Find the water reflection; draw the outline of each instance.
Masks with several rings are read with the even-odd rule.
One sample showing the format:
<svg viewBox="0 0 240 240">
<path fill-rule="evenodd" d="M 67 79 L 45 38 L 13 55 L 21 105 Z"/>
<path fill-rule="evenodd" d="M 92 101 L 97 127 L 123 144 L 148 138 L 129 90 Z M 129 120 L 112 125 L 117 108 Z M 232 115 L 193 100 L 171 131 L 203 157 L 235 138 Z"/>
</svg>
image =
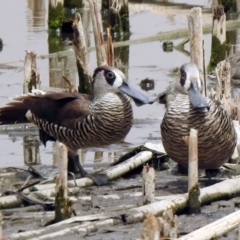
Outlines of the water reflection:
<svg viewBox="0 0 240 240">
<path fill-rule="evenodd" d="M 47 9 L 48 1 L 44 0 L 25 0 L 20 1 L 16 0 L 9 0 L 7 5 L 4 0 L 0 0 L 4 8 L 0 8 L 0 14 L 5 21 L 0 21 L 0 36 L 3 40 L 5 45 L 2 52 L 0 52 L 0 63 L 12 62 L 16 62 L 11 65 L 15 68 L 24 65 L 18 60 L 23 58 L 25 53 L 25 49 L 36 51 L 38 56 L 44 54 L 55 52 L 58 48 L 62 50 L 71 49 L 71 46 L 66 46 L 62 44 L 67 37 L 57 32 L 48 33 L 47 22 L 48 9 Z M 170 69 L 181 66 L 182 62 L 189 62 L 189 57 L 174 49 L 168 53 L 162 51 L 162 42 L 157 41 L 149 43 L 138 44 L 116 49 L 115 53 L 116 59 L 115 65 L 123 70 L 132 82 L 133 86 L 142 91 L 139 86 L 142 79 L 148 78 L 154 80 L 154 88 L 150 89 L 147 93 L 149 97 L 153 97 L 157 94 L 165 89 L 174 77 L 169 76 Z M 166 31 L 187 27 L 187 20 L 186 16 L 192 4 L 197 4 L 209 9 L 203 9 L 204 12 L 209 11 L 211 2 L 207 0 L 201 1 L 180 0 L 170 1 L 138 1 L 130 0 L 130 28 L 131 34 L 130 39 L 145 37 Z M 130 144 L 110 147 L 103 149 L 89 149 L 80 151 L 81 159 L 87 164 L 93 160 L 96 151 L 103 151 L 103 154 L 97 153 L 96 156 L 106 161 L 112 161 L 122 153 L 130 148 L 141 144 L 145 141 L 153 139 L 159 142 L 160 136 L 159 127 L 161 119 L 165 111 L 163 106 L 156 104 L 150 107 L 144 106 L 140 109 L 133 105 L 134 117 L 146 121 L 141 124 L 134 124 L 129 134 L 124 140 Z M 66 76 L 75 83 L 76 77 L 75 60 L 66 58 L 53 59 L 37 59 L 38 69 L 41 75 L 42 87 L 55 86 L 66 87 L 65 83 L 62 79 L 62 75 Z M 0 99 L 2 104 L 8 101 L 9 98 L 22 93 L 22 86 L 23 76 L 22 72 L 17 72 L 10 68 L 8 69 L 1 69 L 0 82 Z M 23 150 L 21 137 L 14 137 L 15 143 L 9 142 L 9 137 L 6 135 L 0 135 L 0 143 L 2 147 L 0 154 L 1 159 L 8 159 L 0 162 L 0 166 L 21 165 L 23 160 Z M 82 19 L 86 33 L 87 46 L 93 46 L 93 40 L 91 23 L 89 12 L 82 13 Z M 50 164 L 55 151 L 51 144 L 47 143 L 47 149 L 40 145 L 40 156 L 43 163 Z M 204 36 L 206 58 L 206 65 L 210 57 L 210 47 L 211 33 Z M 228 36 L 232 40 L 234 34 L 238 37 L 235 44 L 234 53 L 240 55 L 240 48 L 239 31 Z M 91 70 L 96 67 L 96 61 L 95 52 L 89 52 Z M 10 22 L 18 15 L 18 21 L 16 21 L 14 27 L 6 30 L 6 23 Z M 203 24 L 209 24 L 212 20 L 210 14 L 203 14 Z M 183 39 L 174 39 L 173 43 L 175 47 Z M 51 39 L 59 43 L 59 45 L 47 41 Z M 186 52 L 190 48 L 186 43 Z M 71 36 L 68 37 L 71 42 Z"/>
</svg>

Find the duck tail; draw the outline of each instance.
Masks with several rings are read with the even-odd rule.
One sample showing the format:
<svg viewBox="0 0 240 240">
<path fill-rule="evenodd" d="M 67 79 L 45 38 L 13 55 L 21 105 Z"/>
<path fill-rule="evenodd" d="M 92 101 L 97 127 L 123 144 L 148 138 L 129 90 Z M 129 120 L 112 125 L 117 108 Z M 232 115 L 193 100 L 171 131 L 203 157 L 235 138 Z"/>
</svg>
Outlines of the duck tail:
<svg viewBox="0 0 240 240">
<path fill-rule="evenodd" d="M 18 98 L 15 98 L 4 106 L 0 108 L 0 125 L 13 124 L 21 123 L 25 123 L 29 122 L 27 118 L 26 119 L 26 114 L 28 110 L 24 105 L 23 103 L 23 99 L 20 97 L 16 97 Z"/>
</svg>

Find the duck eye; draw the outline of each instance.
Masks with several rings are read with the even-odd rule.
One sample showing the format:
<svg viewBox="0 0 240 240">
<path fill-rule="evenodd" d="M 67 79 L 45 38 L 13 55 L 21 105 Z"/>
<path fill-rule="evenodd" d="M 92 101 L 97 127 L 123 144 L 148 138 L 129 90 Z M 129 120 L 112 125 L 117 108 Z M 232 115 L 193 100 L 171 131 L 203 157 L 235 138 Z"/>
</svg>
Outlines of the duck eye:
<svg viewBox="0 0 240 240">
<path fill-rule="evenodd" d="M 186 78 L 186 73 L 182 71 L 181 73 L 181 77 L 184 78 Z"/>
<path fill-rule="evenodd" d="M 113 79 L 115 77 L 114 73 L 110 72 L 108 72 L 107 71 L 106 76 L 108 79 Z"/>
</svg>

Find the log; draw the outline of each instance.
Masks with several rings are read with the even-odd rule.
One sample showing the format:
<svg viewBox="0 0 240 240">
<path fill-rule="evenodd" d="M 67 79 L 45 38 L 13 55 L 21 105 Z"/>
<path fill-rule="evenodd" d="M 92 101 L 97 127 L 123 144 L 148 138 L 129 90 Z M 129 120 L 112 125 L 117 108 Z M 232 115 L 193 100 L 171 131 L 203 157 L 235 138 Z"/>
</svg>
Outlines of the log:
<svg viewBox="0 0 240 240">
<path fill-rule="evenodd" d="M 10 196 L 6 196 L 0 197 L 0 207 L 1 211 L 3 209 L 16 208 L 21 206 L 22 205 L 22 201 L 21 198 L 16 195 L 12 195 Z"/>
<path fill-rule="evenodd" d="M 190 129 L 189 144 L 189 153 L 188 174 L 188 180 L 189 178 L 188 185 L 188 211 L 190 214 L 194 214 L 199 213 L 201 209 L 200 210 L 201 204 L 199 199 L 200 193 L 200 187 L 198 183 L 198 134 L 198 130 L 192 129 Z"/>
<path fill-rule="evenodd" d="M 202 11 L 200 7 L 194 7 L 196 8 L 192 8 L 188 16 L 189 37 L 190 39 L 190 56 L 191 62 L 195 63 L 198 66 L 201 80 L 203 88 L 203 95 L 206 96 L 206 84 L 205 73 L 204 54 L 203 40 L 202 19 Z"/>
<path fill-rule="evenodd" d="M 142 178 L 142 201 L 143 205 L 147 204 L 152 203 L 155 201 L 155 171 L 153 167 L 150 167 L 147 163 L 147 165 L 143 167 Z"/>
<path fill-rule="evenodd" d="M 152 158 L 152 152 L 150 151 L 143 151 L 124 162 L 108 169 L 106 171 L 107 179 L 112 180 L 123 175 L 124 174 L 142 165 L 148 161 Z M 80 178 L 82 179 L 77 179 L 76 182 L 78 187 L 85 187 L 94 185 L 94 183 L 91 179 L 87 178 Z M 36 190 L 41 190 L 46 189 L 50 190 L 51 188 L 54 193 L 54 184 L 46 184 L 44 185 L 38 184 L 34 186 L 35 191 Z M 67 182 L 70 184 L 73 186 L 75 185 L 75 181 L 71 180 Z"/>
<path fill-rule="evenodd" d="M 163 212 L 171 208 L 173 212 L 180 211 L 186 208 L 187 204 L 188 194 L 183 194 L 175 196 L 169 196 L 169 199 L 162 200 L 148 205 L 133 209 L 129 210 L 126 216 L 126 223 L 132 223 L 142 221 L 144 220 L 146 212 L 150 212 L 155 215 L 159 216 L 163 214 Z M 239 177 L 231 179 L 227 179 L 224 181 L 205 188 L 201 189 L 200 200 L 202 205 L 208 204 L 214 201 L 219 200 L 223 198 L 225 199 L 233 197 L 240 193 Z"/>
<path fill-rule="evenodd" d="M 215 239 L 222 236 L 222 235 L 227 233 L 239 227 L 240 221 L 240 210 L 231 214 L 216 221 L 193 232 L 177 239 L 182 240 L 193 240 L 191 239 L 198 240 L 206 240 Z"/>
<path fill-rule="evenodd" d="M 101 226 L 101 222 L 107 221 L 109 225 L 109 219 L 111 222 L 111 215 L 116 216 L 116 214 L 96 214 L 92 215 L 75 217 L 53 224 L 41 229 L 23 232 L 17 233 L 15 233 L 11 235 L 11 239 L 31 239 L 29 238 L 38 239 L 35 237 L 46 235 L 49 237 L 47 234 L 54 234 L 51 236 L 62 236 L 63 234 L 67 234 L 72 231 L 75 230 L 80 230 L 82 227 L 91 225 L 93 224 L 88 222 L 91 221 L 96 221 L 96 224 L 98 219 L 99 220 L 103 220 L 105 221 L 100 221 L 98 222 Z M 71 228 L 69 228 L 69 223 L 71 226 Z M 78 224 L 81 223 L 81 225 Z M 119 214 L 118 212 L 117 215 Z"/>
<path fill-rule="evenodd" d="M 60 237 L 64 235 L 68 235 L 68 234 L 73 232 L 77 232 L 81 239 L 81 237 L 83 237 L 92 232 L 94 232 L 98 231 L 99 228 L 103 227 L 107 227 L 119 224 L 122 222 L 118 219 L 109 219 L 101 221 L 100 221 L 93 223 L 89 223 L 83 224 L 79 226 L 72 227 L 65 229 L 61 229 L 58 231 L 44 235 L 37 237 L 35 237 L 28 240 L 36 240 L 53 239 L 57 239 L 57 237 Z"/>
<path fill-rule="evenodd" d="M 165 210 L 171 209 L 175 212 L 183 209 L 187 207 L 188 194 L 181 194 L 177 195 L 167 196 L 163 198 L 161 197 L 161 201 L 155 202 L 148 205 L 135 208 L 125 211 L 116 212 L 101 214 L 97 214 L 86 216 L 73 217 L 69 219 L 60 222 L 46 227 L 42 229 L 31 231 L 23 232 L 11 235 L 11 239 L 25 239 L 34 238 L 38 236 L 48 234 L 49 232 L 58 231 L 62 230 L 61 234 L 69 233 L 68 227 L 70 223 L 72 228 L 75 226 L 81 228 L 82 224 L 79 227 L 79 222 L 94 221 L 112 218 L 124 218 L 127 223 L 132 223 L 142 221 L 145 219 L 146 211 L 157 216 L 161 216 Z M 207 204 L 213 201 L 219 200 L 222 198 L 226 199 L 235 196 L 240 192 L 239 177 L 237 177 L 232 179 L 228 179 L 224 181 L 202 189 L 201 192 L 201 201 L 202 205 Z"/>
</svg>

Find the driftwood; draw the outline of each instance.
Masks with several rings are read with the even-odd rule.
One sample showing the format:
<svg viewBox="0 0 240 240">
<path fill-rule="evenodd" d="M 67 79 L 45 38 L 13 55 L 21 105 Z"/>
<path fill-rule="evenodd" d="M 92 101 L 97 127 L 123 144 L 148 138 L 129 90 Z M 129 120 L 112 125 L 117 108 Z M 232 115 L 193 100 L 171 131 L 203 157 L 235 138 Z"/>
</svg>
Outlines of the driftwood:
<svg viewBox="0 0 240 240">
<path fill-rule="evenodd" d="M 240 221 L 240 210 L 238 211 L 233 213 L 216 221 L 201 228 L 191 233 L 179 238 L 179 240 L 193 240 L 191 239 L 198 240 L 209 240 L 217 238 L 239 227 Z"/>
<path fill-rule="evenodd" d="M 38 230 L 30 231 L 14 234 L 11 237 L 11 239 L 20 239 L 32 238 L 36 239 L 36 237 L 44 235 L 48 234 L 54 231 L 53 236 L 60 236 L 60 234 L 66 234 L 70 231 L 74 229 L 79 229 L 84 227 L 81 224 L 79 227 L 79 222 L 92 221 L 97 221 L 94 223 L 83 223 L 93 227 L 97 223 L 104 219 L 109 219 L 114 218 L 125 219 L 127 223 L 132 223 L 142 221 L 144 220 L 147 212 L 158 216 L 162 215 L 165 210 L 171 209 L 175 212 L 183 209 L 187 207 L 188 194 L 183 194 L 179 195 L 174 195 L 163 197 L 165 198 L 160 197 L 161 201 L 155 202 L 148 205 L 127 210 L 128 211 L 121 211 L 109 213 L 98 214 L 86 216 L 74 217 L 71 218 Z M 201 203 L 204 204 L 211 203 L 209 202 L 219 200 L 222 198 L 229 198 L 235 195 L 240 192 L 239 177 L 232 179 L 228 179 L 224 181 L 208 187 L 201 189 Z M 71 228 L 69 228 L 69 224 L 71 224 Z M 118 224 L 119 220 L 115 223 Z M 158 200 L 157 196 L 155 199 Z M 44 238 L 38 238 L 41 239 L 46 239 Z"/>
<path fill-rule="evenodd" d="M 199 68 L 200 78 L 202 82 L 203 90 L 203 95 L 207 96 L 206 95 L 206 87 L 205 72 L 204 57 L 203 52 L 204 54 L 203 40 L 202 19 L 202 11 L 200 7 L 195 7 L 197 8 L 192 8 L 188 16 L 189 37 L 190 39 L 190 54 L 191 62 L 195 63 L 198 67 Z"/>
<path fill-rule="evenodd" d="M 148 211 L 155 215 L 160 215 L 166 210 L 171 208 L 175 212 L 186 208 L 187 204 L 188 194 L 180 194 L 182 195 L 168 196 L 169 198 L 162 201 L 153 203 L 148 205 L 133 209 L 129 210 L 125 220 L 129 223 L 133 223 L 135 222 L 142 221 L 145 217 L 145 213 Z M 240 192 L 240 186 L 237 186 L 239 182 L 239 177 L 232 179 L 227 179 L 224 181 L 205 188 L 201 189 L 200 199 L 201 201 L 201 205 L 207 204 L 213 201 L 219 200 L 223 198 L 230 198 L 234 196 Z"/>
<path fill-rule="evenodd" d="M 137 167 L 141 166 L 152 158 L 152 151 L 143 151 L 124 162 L 108 169 L 106 173 L 109 180 L 115 179 Z M 32 193 L 29 195 L 34 199 L 41 199 L 48 196 L 55 196 L 56 192 L 54 183 L 49 184 L 43 184 L 45 185 L 38 184 L 28 189 L 23 190 L 24 194 Z M 0 209 L 4 209 L 8 208 L 19 207 L 21 206 L 22 202 L 18 195 L 16 193 L 15 195 L 0 197 Z M 74 195 L 79 191 L 79 187 L 84 187 L 94 185 L 93 181 L 88 178 L 82 178 L 76 180 L 78 187 L 75 186 L 74 180 L 68 181 L 68 194 Z M 34 190 L 34 192 L 30 191 Z"/>
</svg>

